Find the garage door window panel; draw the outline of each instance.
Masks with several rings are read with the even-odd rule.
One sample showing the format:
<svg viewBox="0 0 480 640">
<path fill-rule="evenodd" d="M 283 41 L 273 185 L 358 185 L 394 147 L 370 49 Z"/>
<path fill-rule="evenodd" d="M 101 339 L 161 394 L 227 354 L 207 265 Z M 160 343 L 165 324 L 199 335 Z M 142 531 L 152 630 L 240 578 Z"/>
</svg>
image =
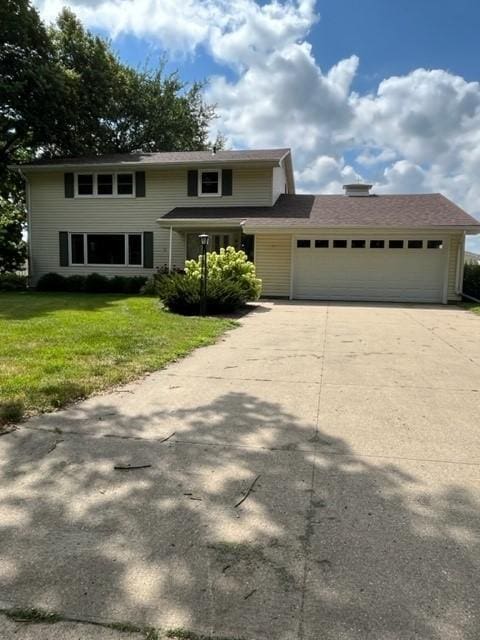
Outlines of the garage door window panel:
<svg viewBox="0 0 480 640">
<path fill-rule="evenodd" d="M 333 241 L 333 248 L 347 248 L 347 240 L 338 239 Z"/>
<path fill-rule="evenodd" d="M 320 239 L 316 239 L 318 240 L 315 240 L 315 248 L 329 248 L 329 240 Z"/>
<path fill-rule="evenodd" d="M 404 241 L 402 240 L 389 240 L 389 249 L 403 249 L 404 247 Z"/>
<path fill-rule="evenodd" d="M 430 249 L 442 249 L 443 247 L 443 241 L 441 240 L 428 240 L 427 243 L 427 248 Z"/>
<path fill-rule="evenodd" d="M 421 240 L 408 240 L 408 244 L 407 245 L 409 249 L 422 249 L 423 247 L 423 241 Z"/>
<path fill-rule="evenodd" d="M 366 240 L 363 240 L 355 239 L 351 241 L 351 245 L 352 249 L 357 249 L 362 248 L 360 249 L 366 248 Z"/>
<path fill-rule="evenodd" d="M 385 247 L 385 241 L 383 240 L 370 240 L 370 245 L 369 245 L 371 249 L 384 249 Z"/>
<path fill-rule="evenodd" d="M 311 241 L 306 239 L 298 239 L 297 242 L 297 248 L 310 248 L 311 246 Z"/>
</svg>

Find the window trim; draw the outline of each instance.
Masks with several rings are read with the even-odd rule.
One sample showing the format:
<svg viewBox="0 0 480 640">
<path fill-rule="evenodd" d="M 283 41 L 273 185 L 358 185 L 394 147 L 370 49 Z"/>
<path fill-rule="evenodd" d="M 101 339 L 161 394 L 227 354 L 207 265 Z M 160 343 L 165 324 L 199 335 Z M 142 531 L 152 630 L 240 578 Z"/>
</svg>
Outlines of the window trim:
<svg viewBox="0 0 480 640">
<path fill-rule="evenodd" d="M 73 232 L 69 232 L 69 266 L 76 267 L 94 267 L 105 268 L 118 267 L 122 268 L 126 267 L 135 268 L 143 268 L 144 260 L 144 249 L 143 232 L 120 232 L 106 231 L 98 232 L 94 231 L 82 232 L 75 231 Z M 106 264 L 104 263 L 88 263 L 88 246 L 87 239 L 88 235 L 124 235 L 125 263 Z M 131 264 L 128 262 L 129 256 L 129 236 L 140 236 L 141 242 L 141 258 L 139 264 Z M 74 263 L 72 260 L 73 253 L 72 248 L 72 235 L 83 235 L 84 263 Z"/>
<path fill-rule="evenodd" d="M 135 172 L 131 171 L 110 171 L 106 170 L 93 172 L 82 171 L 74 173 L 74 197 L 79 199 L 98 198 L 102 199 L 121 198 L 136 198 Z M 112 194 L 98 194 L 98 174 L 107 175 L 113 175 L 112 187 L 113 191 Z M 81 175 L 93 175 L 93 194 L 79 194 L 78 189 L 78 177 Z M 118 185 L 117 178 L 119 174 L 125 175 L 126 174 L 131 175 L 132 179 L 132 194 L 118 194 Z"/>
<path fill-rule="evenodd" d="M 198 197 L 222 197 L 222 170 L 214 168 L 206 168 L 198 170 Z M 217 193 L 202 193 L 202 175 L 205 173 L 217 173 L 218 179 L 218 189 Z"/>
</svg>

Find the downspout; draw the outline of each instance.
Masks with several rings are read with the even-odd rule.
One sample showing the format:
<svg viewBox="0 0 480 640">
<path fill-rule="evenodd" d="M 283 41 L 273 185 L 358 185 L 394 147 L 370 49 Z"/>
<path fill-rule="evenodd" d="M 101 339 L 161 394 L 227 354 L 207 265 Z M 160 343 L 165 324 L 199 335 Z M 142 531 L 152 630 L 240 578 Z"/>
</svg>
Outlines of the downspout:
<svg viewBox="0 0 480 640">
<path fill-rule="evenodd" d="M 459 278 L 458 289 L 457 293 L 462 296 L 462 297 L 477 303 L 480 303 L 480 299 L 478 299 L 463 292 L 463 282 L 465 262 L 465 239 L 466 235 L 463 231 L 463 241 L 461 249 L 459 253 L 461 257 L 461 262 L 459 272 Z"/>
<path fill-rule="evenodd" d="M 26 188 L 26 197 L 27 219 L 27 271 L 28 269 L 27 278 L 27 282 L 29 287 L 31 286 L 32 270 L 32 244 L 31 221 L 31 207 L 30 184 L 29 180 L 25 173 L 21 170 L 19 170 L 20 175 L 22 176 L 25 182 Z"/>
<path fill-rule="evenodd" d="M 168 272 L 171 273 L 172 269 L 172 255 L 173 235 L 173 228 L 171 225 L 169 228 L 169 246 L 168 267 Z"/>
<path fill-rule="evenodd" d="M 456 287 L 456 295 L 462 295 L 463 283 L 464 260 L 465 252 L 465 232 L 463 232 L 461 241 L 459 249 L 457 256 L 457 264 Z"/>
</svg>

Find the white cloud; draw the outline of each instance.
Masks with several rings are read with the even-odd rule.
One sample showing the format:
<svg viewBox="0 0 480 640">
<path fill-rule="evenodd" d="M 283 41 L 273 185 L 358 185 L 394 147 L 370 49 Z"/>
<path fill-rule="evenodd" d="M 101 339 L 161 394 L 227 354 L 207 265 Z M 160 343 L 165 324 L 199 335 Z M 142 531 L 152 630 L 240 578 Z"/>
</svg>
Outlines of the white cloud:
<svg viewBox="0 0 480 640">
<path fill-rule="evenodd" d="M 113 37 L 126 33 L 151 40 L 175 54 L 193 55 L 200 46 L 219 63 L 233 70 L 233 80 L 221 75 L 211 78 L 206 97 L 217 104 L 219 117 L 215 125 L 235 147 L 292 146 L 299 188 L 315 192 L 339 192 L 343 183 L 361 177 L 344 159 L 345 154 L 356 152 L 356 162 L 365 174 L 375 180 L 377 192 L 441 191 L 472 213 L 480 216 L 480 85 L 442 70 L 417 69 L 408 74 L 384 79 L 373 94 L 362 95 L 352 92 L 351 86 L 360 61 L 355 55 L 340 61 L 328 71 L 322 70 L 307 39 L 310 30 L 318 19 L 314 0 L 272 0 L 262 5 L 251 0 L 109 0 L 72 0 L 67 2 L 87 26 L 106 29 Z M 52 20 L 66 0 L 36 0 L 44 18 Z"/>
<path fill-rule="evenodd" d="M 350 166 L 345 164 L 343 159 L 337 160 L 329 156 L 318 156 L 309 164 L 305 168 L 296 171 L 295 177 L 298 191 L 310 193 L 313 191 L 320 193 L 343 193 L 342 186 L 347 183 L 355 182 L 362 177 Z M 322 186 L 318 190 L 318 185 Z"/>
</svg>

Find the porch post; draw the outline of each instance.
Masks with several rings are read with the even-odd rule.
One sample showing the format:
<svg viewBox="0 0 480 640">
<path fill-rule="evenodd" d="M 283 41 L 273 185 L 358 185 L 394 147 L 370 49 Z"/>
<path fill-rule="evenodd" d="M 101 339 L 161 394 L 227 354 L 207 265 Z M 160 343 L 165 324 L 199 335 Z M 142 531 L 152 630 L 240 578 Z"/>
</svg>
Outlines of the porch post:
<svg viewBox="0 0 480 640">
<path fill-rule="evenodd" d="M 169 244 L 168 265 L 168 272 L 171 273 L 172 269 L 172 254 L 173 234 L 173 230 L 172 226 L 170 226 L 169 231 Z"/>
</svg>

